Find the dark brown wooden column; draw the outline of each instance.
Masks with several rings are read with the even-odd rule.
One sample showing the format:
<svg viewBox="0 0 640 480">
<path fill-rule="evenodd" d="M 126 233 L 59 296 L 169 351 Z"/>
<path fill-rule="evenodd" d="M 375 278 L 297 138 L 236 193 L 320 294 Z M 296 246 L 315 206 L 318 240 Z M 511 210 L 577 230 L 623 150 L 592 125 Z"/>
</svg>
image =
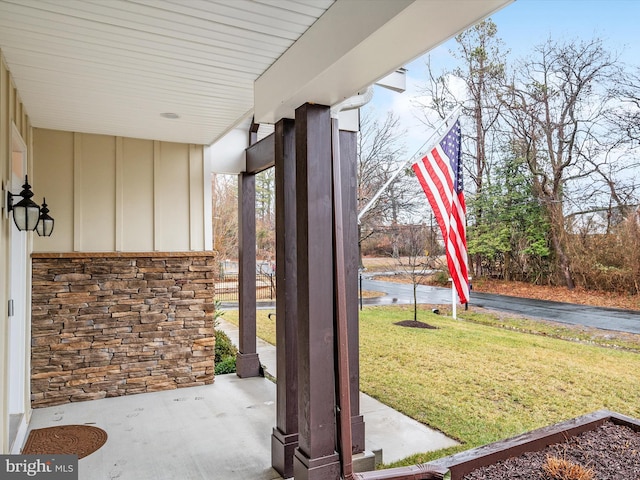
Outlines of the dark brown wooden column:
<svg viewBox="0 0 640 480">
<path fill-rule="evenodd" d="M 278 122 L 275 127 L 275 179 L 276 201 L 276 284 L 278 289 L 276 300 L 276 342 L 277 364 L 276 425 L 273 430 L 271 450 L 272 466 L 283 478 L 293 477 L 293 464 L 294 452 L 298 445 L 298 396 L 297 373 L 297 300 L 296 213 L 296 168 L 295 145 L 295 121 L 287 119 Z"/>
<path fill-rule="evenodd" d="M 357 207 L 357 132 L 339 131 L 340 145 L 343 215 L 346 286 L 349 350 L 350 394 L 353 454 L 363 452 L 365 447 L 365 426 L 363 417 L 360 413 L 359 378 L 359 327 L 358 294 L 359 255 L 358 248 Z"/>
<path fill-rule="evenodd" d="M 255 210 L 255 175 L 250 173 L 241 173 L 238 178 L 238 210 L 239 276 L 239 350 L 236 360 L 236 373 L 241 378 L 259 376 L 260 370 L 260 364 L 256 348 L 256 252 L 255 241 L 256 233 Z"/>
<path fill-rule="evenodd" d="M 331 123 L 329 107 L 306 104 L 296 109 L 296 186 L 298 314 L 298 413 L 299 444 L 294 457 L 294 472 L 296 480 L 340 480 L 340 461 L 336 451 L 335 394 L 335 365 L 333 253 Z"/>
</svg>

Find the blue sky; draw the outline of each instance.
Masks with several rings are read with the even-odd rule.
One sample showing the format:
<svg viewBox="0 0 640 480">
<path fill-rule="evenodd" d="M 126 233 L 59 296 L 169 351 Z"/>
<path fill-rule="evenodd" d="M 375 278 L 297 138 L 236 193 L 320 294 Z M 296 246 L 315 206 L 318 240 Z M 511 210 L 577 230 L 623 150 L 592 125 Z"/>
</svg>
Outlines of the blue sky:
<svg viewBox="0 0 640 480">
<path fill-rule="evenodd" d="M 630 65 L 640 66 L 640 0 L 517 0 L 490 17 L 498 26 L 498 36 L 504 41 L 504 48 L 510 50 L 510 59 L 519 58 L 531 52 L 533 46 L 544 43 L 549 38 L 563 40 L 601 38 L 608 49 L 621 55 L 621 60 Z M 403 127 L 407 129 L 406 145 L 407 158 L 416 153 L 431 132 L 415 118 L 411 99 L 417 95 L 417 89 L 425 83 L 425 57 L 408 64 L 407 92 L 399 94 L 377 88 L 373 101 L 369 108 L 374 109 L 375 115 L 384 116 L 388 110 L 392 110 L 400 117 Z M 456 47 L 453 38 L 430 53 L 432 68 L 436 73 L 452 65 L 450 50 Z"/>
<path fill-rule="evenodd" d="M 528 50 L 530 46 L 544 42 L 548 38 L 583 38 L 587 39 L 598 37 L 602 39 L 615 51 L 628 47 L 625 57 L 627 61 L 635 59 L 637 64 L 638 52 L 633 52 L 633 48 L 640 46 L 640 36 L 638 32 L 638 20 L 640 16 L 640 2 L 636 0 L 518 0 L 495 14 L 492 18 L 498 26 L 498 32 L 514 53 Z"/>
</svg>

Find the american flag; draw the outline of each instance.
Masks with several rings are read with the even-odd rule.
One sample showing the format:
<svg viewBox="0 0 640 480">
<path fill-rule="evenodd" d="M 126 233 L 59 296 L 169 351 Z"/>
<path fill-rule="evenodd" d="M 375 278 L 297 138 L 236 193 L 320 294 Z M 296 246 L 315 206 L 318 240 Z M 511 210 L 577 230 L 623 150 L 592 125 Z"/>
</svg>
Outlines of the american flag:
<svg viewBox="0 0 640 480">
<path fill-rule="evenodd" d="M 420 161 L 416 162 L 412 166 L 427 197 L 442 232 L 446 248 L 446 254 L 448 267 L 461 303 L 467 303 L 469 299 L 469 290 L 465 223 L 466 207 L 463 190 L 463 182 L 461 158 L 461 133 L 460 124 L 457 120 L 436 146 Z"/>
</svg>

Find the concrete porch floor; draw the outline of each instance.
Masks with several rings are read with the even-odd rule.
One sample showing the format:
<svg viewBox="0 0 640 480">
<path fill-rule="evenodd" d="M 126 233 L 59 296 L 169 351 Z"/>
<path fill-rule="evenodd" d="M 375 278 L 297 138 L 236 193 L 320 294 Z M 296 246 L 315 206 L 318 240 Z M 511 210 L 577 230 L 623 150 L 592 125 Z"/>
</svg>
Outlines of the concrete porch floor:
<svg viewBox="0 0 640 480">
<path fill-rule="evenodd" d="M 70 424 L 89 424 L 107 431 L 108 441 L 99 450 L 79 461 L 79 480 L 205 479 L 212 480 L 269 480 L 282 478 L 270 466 L 270 438 L 275 421 L 275 384 L 263 377 L 242 379 L 233 374 L 217 376 L 213 385 L 195 387 L 68 404 L 34 410 L 28 430 Z M 361 394 L 361 412 L 364 416 L 366 433 L 366 448 L 370 451 L 382 450 L 383 461 L 389 463 L 413 454 L 456 445 L 455 441 L 397 412 L 366 395 Z M 275 347 L 258 340 L 258 351 L 261 361 L 268 373 L 275 376 Z M 237 343 L 237 328 L 223 321 L 221 326 Z"/>
</svg>

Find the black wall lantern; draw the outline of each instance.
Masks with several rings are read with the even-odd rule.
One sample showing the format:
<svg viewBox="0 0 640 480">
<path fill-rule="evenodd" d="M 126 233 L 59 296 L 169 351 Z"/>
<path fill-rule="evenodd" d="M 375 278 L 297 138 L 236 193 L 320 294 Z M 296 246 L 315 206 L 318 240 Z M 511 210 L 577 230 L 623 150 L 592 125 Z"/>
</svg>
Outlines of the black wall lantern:
<svg viewBox="0 0 640 480">
<path fill-rule="evenodd" d="M 48 215 L 49 211 L 47 207 L 46 200 L 47 199 L 43 198 L 43 203 L 40 209 L 40 214 L 39 221 L 36 227 L 36 231 L 39 236 L 51 236 L 54 226 L 54 219 Z"/>
<path fill-rule="evenodd" d="M 28 182 L 27 176 L 25 176 L 25 182 L 22 187 L 23 189 L 20 194 L 13 194 L 7 190 L 7 212 L 13 212 L 14 225 L 21 231 L 29 231 L 36 230 L 39 236 L 50 236 L 53 230 L 55 220 L 48 215 L 49 211 L 45 202 L 41 208 L 30 198 L 34 195 Z M 14 204 L 14 197 L 23 197 L 20 201 Z"/>
</svg>

